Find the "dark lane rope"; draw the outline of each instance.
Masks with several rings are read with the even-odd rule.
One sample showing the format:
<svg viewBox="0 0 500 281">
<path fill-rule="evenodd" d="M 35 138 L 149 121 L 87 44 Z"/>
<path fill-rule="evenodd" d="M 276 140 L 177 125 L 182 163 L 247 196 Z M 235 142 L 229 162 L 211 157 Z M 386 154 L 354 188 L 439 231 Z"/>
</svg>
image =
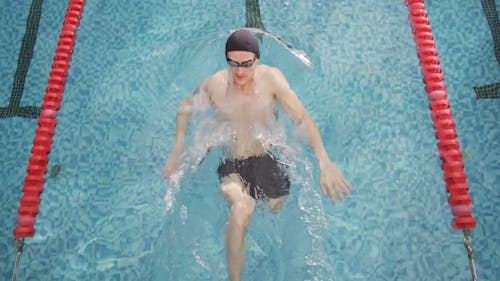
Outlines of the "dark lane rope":
<svg viewBox="0 0 500 281">
<path fill-rule="evenodd" d="M 18 59 L 18 64 L 14 78 L 10 101 L 8 107 L 0 108 L 0 118 L 6 118 L 15 116 L 29 118 L 38 118 L 40 111 L 40 107 L 34 106 L 20 107 L 20 103 L 23 93 L 27 74 L 33 54 L 33 50 L 36 42 L 36 37 L 41 16 L 43 0 L 33 0 L 31 6 L 27 22 L 26 30 L 22 42 L 22 44 Z"/>
<path fill-rule="evenodd" d="M 496 5 L 495 0 L 481 0 L 482 5 L 484 13 L 491 31 L 493 39 L 494 50 L 495 56 L 500 65 L 500 20 L 496 9 Z"/>
<path fill-rule="evenodd" d="M 496 5 L 495 0 L 481 0 L 482 5 L 484 13 L 491 31 L 493 42 L 494 53 L 497 60 L 500 65 L 500 20 L 496 9 Z M 474 87 L 474 90 L 478 99 L 487 99 L 500 98 L 500 82 L 492 84 Z"/>
</svg>

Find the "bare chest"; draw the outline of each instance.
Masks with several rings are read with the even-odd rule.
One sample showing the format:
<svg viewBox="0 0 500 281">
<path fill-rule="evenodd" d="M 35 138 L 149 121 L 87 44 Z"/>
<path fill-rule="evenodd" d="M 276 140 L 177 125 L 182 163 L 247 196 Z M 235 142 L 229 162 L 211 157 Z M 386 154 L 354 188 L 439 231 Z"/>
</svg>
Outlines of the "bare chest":
<svg viewBox="0 0 500 281">
<path fill-rule="evenodd" d="M 256 93 L 247 93 L 243 94 L 239 93 L 229 93 L 216 101 L 216 107 L 219 113 L 222 118 L 229 121 L 241 123 L 241 122 L 251 124 L 255 122 L 259 122 L 266 120 L 266 117 L 273 113 L 274 109 L 274 100 L 270 94 L 269 95 Z"/>
</svg>

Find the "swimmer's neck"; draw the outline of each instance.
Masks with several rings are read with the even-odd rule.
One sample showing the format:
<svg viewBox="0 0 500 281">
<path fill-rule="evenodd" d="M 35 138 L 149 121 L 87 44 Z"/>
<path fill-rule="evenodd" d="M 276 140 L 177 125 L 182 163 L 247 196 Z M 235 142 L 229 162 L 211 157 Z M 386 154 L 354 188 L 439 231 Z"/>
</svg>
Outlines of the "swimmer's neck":
<svg viewBox="0 0 500 281">
<path fill-rule="evenodd" d="M 253 77 L 252 79 L 243 84 L 240 84 L 234 82 L 234 80 L 232 84 L 231 82 L 233 89 L 235 89 L 238 93 L 245 94 L 250 94 L 254 92 L 255 86 L 255 81 Z"/>
</svg>

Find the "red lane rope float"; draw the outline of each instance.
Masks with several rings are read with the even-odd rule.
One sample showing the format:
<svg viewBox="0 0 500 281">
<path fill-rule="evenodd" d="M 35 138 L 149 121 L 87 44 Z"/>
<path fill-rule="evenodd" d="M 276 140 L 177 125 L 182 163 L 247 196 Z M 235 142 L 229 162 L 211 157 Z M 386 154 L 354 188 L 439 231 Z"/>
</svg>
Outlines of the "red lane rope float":
<svg viewBox="0 0 500 281">
<path fill-rule="evenodd" d="M 467 229 L 476 227 L 476 221 L 472 216 L 472 198 L 468 193 L 469 187 L 467 183 L 467 177 L 464 171 L 464 165 L 457 136 L 455 124 L 449 102 L 443 75 L 430 24 L 423 0 L 405 0 L 409 10 L 409 18 L 412 28 L 420 62 L 426 92 L 430 101 L 429 106 L 431 112 L 431 116 L 435 130 L 435 135 L 438 140 L 437 146 L 442 163 L 442 168 L 444 175 L 446 190 L 450 195 L 448 202 L 451 207 L 454 218 L 451 224 L 454 229 Z"/>
<path fill-rule="evenodd" d="M 64 89 L 76 38 L 76 31 L 79 25 L 85 3 L 85 0 L 70 0 L 66 12 L 61 33 L 60 34 L 51 69 L 45 94 L 42 105 L 42 109 L 38 121 L 38 127 L 35 131 L 35 135 L 31 152 L 32 154 L 28 161 L 27 172 L 22 190 L 23 194 L 20 200 L 20 205 L 18 211 L 17 227 L 13 231 L 14 237 L 18 238 L 33 237 L 35 232 L 34 226 L 41 202 L 40 196 L 43 191 L 44 181 L 44 176 L 47 170 L 48 158 L 51 149 L 52 139 L 55 132 L 57 112 L 61 105 Z"/>
</svg>

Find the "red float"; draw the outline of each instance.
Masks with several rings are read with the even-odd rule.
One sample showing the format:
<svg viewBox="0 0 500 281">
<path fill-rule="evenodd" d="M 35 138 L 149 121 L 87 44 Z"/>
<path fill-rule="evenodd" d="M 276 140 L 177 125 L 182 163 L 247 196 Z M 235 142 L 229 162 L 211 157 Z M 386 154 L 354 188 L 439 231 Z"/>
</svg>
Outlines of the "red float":
<svg viewBox="0 0 500 281">
<path fill-rule="evenodd" d="M 437 146 L 441 160 L 443 161 L 442 166 L 447 191 L 450 195 L 448 202 L 451 207 L 454 218 L 451 224 L 454 229 L 467 229 L 476 227 L 476 221 L 472 216 L 472 199 L 468 193 L 469 188 L 463 162 L 452 112 L 451 111 L 443 75 L 430 24 L 423 0 L 407 0 L 406 2 L 409 9 L 409 18 L 412 28 L 420 62 L 426 92 L 430 101 L 429 106 L 430 110 L 436 137 L 439 141 Z"/>
<path fill-rule="evenodd" d="M 43 192 L 44 178 L 47 168 L 48 158 L 52 142 L 52 138 L 55 132 L 57 111 L 61 105 L 64 89 L 76 38 L 76 29 L 78 28 L 85 3 L 85 0 L 70 0 L 67 9 L 59 39 L 55 52 L 54 59 L 42 105 L 42 110 L 38 122 L 38 127 L 35 131 L 35 135 L 31 151 L 32 155 L 29 160 L 27 168 L 27 175 L 24 181 L 23 191 L 18 212 L 17 226 L 13 232 L 16 238 L 34 237 L 35 231 L 34 226 L 41 202 L 40 195 Z"/>
</svg>

